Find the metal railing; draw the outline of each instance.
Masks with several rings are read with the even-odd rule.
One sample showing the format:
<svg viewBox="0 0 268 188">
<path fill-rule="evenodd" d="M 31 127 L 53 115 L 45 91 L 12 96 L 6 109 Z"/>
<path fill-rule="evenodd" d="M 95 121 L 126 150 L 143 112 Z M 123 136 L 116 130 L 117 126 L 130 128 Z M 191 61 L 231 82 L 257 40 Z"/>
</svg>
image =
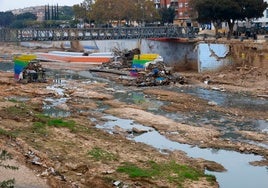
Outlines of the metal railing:
<svg viewBox="0 0 268 188">
<path fill-rule="evenodd" d="M 158 38 L 191 38 L 195 36 L 194 30 L 190 27 L 166 26 L 162 26 L 158 27 L 129 27 L 107 28 L 90 28 L 86 29 L 66 28 L 55 28 L 43 29 L 37 28 L 15 29 L 0 29 L 0 41 L 5 42 L 11 42 L 34 41 L 53 41 L 76 40 L 106 40 L 129 39 L 135 39 Z"/>
</svg>

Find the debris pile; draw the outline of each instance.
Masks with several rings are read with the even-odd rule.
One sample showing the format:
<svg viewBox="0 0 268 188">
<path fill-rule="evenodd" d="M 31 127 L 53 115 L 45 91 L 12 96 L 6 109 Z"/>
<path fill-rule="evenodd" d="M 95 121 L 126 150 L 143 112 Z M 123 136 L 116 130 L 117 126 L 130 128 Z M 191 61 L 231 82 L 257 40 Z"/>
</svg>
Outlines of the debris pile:
<svg viewBox="0 0 268 188">
<path fill-rule="evenodd" d="M 94 72 L 99 72 L 110 73 L 120 75 L 120 79 L 123 83 L 125 85 L 141 87 L 150 86 L 168 85 L 172 83 L 177 83 L 184 84 L 186 83 L 185 78 L 177 74 L 173 73 L 172 68 L 166 66 L 164 62 L 162 57 L 158 54 L 140 54 L 140 49 L 126 50 L 121 51 L 117 49 L 113 49 L 114 55 L 118 58 L 114 62 L 102 64 L 102 66 L 96 69 L 96 68 L 88 70 Z"/>
<path fill-rule="evenodd" d="M 19 74 L 19 78 L 18 81 L 24 83 L 41 82 L 46 82 L 45 70 L 37 60 L 33 60 L 29 62 L 27 66 L 24 67 L 22 72 Z"/>
<path fill-rule="evenodd" d="M 113 62 L 103 64 L 102 66 L 111 69 L 119 69 L 130 68 L 132 66 L 132 62 L 134 55 L 136 55 L 140 54 L 140 50 L 137 48 L 130 50 L 124 49 L 126 50 L 122 50 L 115 48 L 111 51 L 113 51 L 114 55 L 116 58 Z"/>
<path fill-rule="evenodd" d="M 167 67 L 165 66 L 164 62 L 155 61 L 157 62 L 151 61 L 153 62 L 148 62 L 144 71 L 137 71 L 136 87 L 137 86 L 141 87 L 146 86 L 151 86 L 168 85 L 172 83 L 178 83 L 182 84 L 186 83 L 184 77 L 173 74 L 172 69 L 173 68 Z"/>
</svg>

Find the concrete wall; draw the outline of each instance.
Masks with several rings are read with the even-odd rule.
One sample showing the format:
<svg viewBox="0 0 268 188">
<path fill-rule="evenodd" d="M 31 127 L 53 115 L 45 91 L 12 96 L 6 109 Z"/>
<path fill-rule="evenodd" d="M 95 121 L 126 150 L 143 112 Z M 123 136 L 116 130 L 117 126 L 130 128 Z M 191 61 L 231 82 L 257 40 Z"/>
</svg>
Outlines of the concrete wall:
<svg viewBox="0 0 268 188">
<path fill-rule="evenodd" d="M 116 48 L 120 50 L 124 50 L 125 49 L 130 50 L 138 47 L 141 51 L 141 53 L 158 53 L 164 58 L 164 62 L 171 66 L 175 66 L 177 71 L 192 69 L 197 71 L 197 52 L 195 49 L 195 43 L 190 43 L 170 42 L 164 41 L 166 42 L 159 41 L 140 39 L 134 39 L 130 40 L 106 40 L 84 41 L 76 41 L 71 44 L 70 41 L 38 42 L 24 42 L 20 45 L 31 47 L 37 47 L 35 46 L 46 48 L 54 47 L 57 48 L 64 48 L 68 49 L 72 46 L 80 51 L 84 49 L 88 51 L 98 51 L 103 52 L 112 51 L 112 49 Z"/>
<path fill-rule="evenodd" d="M 138 39 L 133 39 L 129 40 L 104 40 L 86 41 L 80 41 L 80 43 L 81 45 L 86 47 L 89 45 L 93 46 L 96 45 L 100 52 L 104 52 L 111 51 L 115 48 L 121 50 L 126 50 L 124 49 L 130 50 L 136 48 L 140 48 L 140 40 Z"/>
<path fill-rule="evenodd" d="M 168 65 L 172 65 L 177 67 L 178 68 L 183 69 L 192 68 L 196 70 L 197 70 L 197 52 L 195 49 L 195 44 L 193 43 L 167 42 L 166 42 L 151 40 L 141 39 L 143 40 L 115 40 L 97 41 L 95 42 L 98 47 L 100 51 L 110 51 L 115 47 L 121 50 L 126 49 L 130 50 L 136 48 L 140 48 L 142 54 L 143 53 L 157 53 L 161 55 L 164 59 L 164 60 Z"/>
<path fill-rule="evenodd" d="M 177 71 L 190 69 L 195 70 L 197 70 L 197 52 L 196 48 L 195 43 L 190 43 L 170 42 L 172 41 L 167 42 L 148 40 L 142 40 L 141 48 L 141 52 L 144 53 L 157 53 L 161 55 L 164 59 L 164 62 L 175 67 Z"/>
<path fill-rule="evenodd" d="M 231 64 L 231 61 L 229 57 L 228 56 L 230 52 L 230 49 L 229 45 L 225 44 L 219 44 L 203 43 L 199 43 L 198 46 L 198 71 L 200 72 L 217 70 L 221 68 L 230 64 Z"/>
<path fill-rule="evenodd" d="M 252 67 L 259 67 L 264 69 L 262 70 L 267 70 L 268 66 L 268 44 L 265 42 L 240 41 L 231 42 L 227 44 L 213 43 L 210 44 L 178 42 L 171 41 L 167 42 L 148 40 L 143 39 L 141 40 L 113 40 L 91 41 L 77 41 L 79 46 L 82 48 L 94 48 L 100 52 L 111 51 L 114 47 L 122 50 L 126 49 L 130 50 L 136 48 L 140 48 L 142 53 L 159 53 L 167 64 L 174 67 L 176 71 L 193 70 L 198 72 L 198 61 L 199 63 L 199 71 L 209 70 L 210 69 L 214 70 L 215 65 L 218 69 L 218 65 L 223 65 L 217 60 L 226 61 L 224 64 L 229 61 L 236 67 L 242 67 L 246 65 Z M 55 41 L 53 42 L 50 41 L 46 42 L 22 42 L 21 45 L 31 47 L 36 47 L 49 48 L 53 47 L 62 48 L 70 48 L 70 41 Z M 213 58 L 214 63 L 208 65 Z M 227 50 L 228 48 L 230 52 L 226 57 Z M 202 44 L 200 48 L 198 48 L 198 44 Z M 200 50 L 198 57 L 198 50 Z"/>
</svg>

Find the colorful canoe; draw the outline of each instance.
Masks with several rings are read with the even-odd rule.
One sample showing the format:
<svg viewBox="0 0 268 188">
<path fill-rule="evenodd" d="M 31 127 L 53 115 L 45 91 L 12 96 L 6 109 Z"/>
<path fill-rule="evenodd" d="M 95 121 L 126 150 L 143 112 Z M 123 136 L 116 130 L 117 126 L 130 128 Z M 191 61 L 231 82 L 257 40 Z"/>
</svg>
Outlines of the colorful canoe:
<svg viewBox="0 0 268 188">
<path fill-rule="evenodd" d="M 24 68 L 28 66 L 29 62 L 30 62 L 35 59 L 36 59 L 36 55 L 30 54 L 22 54 L 24 55 L 15 56 L 14 59 L 14 78 L 17 80 L 19 80 L 19 76 L 20 74 L 24 69 Z"/>
<path fill-rule="evenodd" d="M 108 63 L 112 61 L 113 61 L 114 56 L 110 53 L 95 53 L 87 55 L 87 54 L 76 52 L 68 52 L 54 51 L 50 51 L 52 52 L 44 53 L 36 53 L 37 57 L 37 59 L 47 61 L 65 62 L 72 63 L 78 63 L 93 64 L 97 64 Z"/>
<path fill-rule="evenodd" d="M 148 62 L 157 60 L 162 61 L 163 61 L 163 58 L 158 54 L 142 54 L 138 55 L 135 55 L 132 62 L 132 68 L 143 68 L 141 69 L 145 68 L 145 64 Z"/>
</svg>

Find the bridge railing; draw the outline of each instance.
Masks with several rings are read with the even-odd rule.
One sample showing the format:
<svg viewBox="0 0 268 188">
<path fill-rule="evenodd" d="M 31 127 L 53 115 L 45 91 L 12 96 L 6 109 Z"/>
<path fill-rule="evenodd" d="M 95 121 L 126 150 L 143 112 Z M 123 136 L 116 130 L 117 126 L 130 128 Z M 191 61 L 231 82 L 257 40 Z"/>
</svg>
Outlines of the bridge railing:
<svg viewBox="0 0 268 188">
<path fill-rule="evenodd" d="M 83 29 L 69 28 L 60 29 L 62 28 L 56 28 L 42 29 L 38 28 L 16 29 L 0 29 L 0 41 L 6 42 L 10 42 L 35 41 L 52 41 L 75 40 L 105 40 L 128 39 L 151 38 L 164 38 L 162 37 L 177 38 L 181 37 L 183 38 L 190 37 L 194 37 L 194 33 L 192 29 L 188 27 L 168 26 L 164 26 L 162 27 L 129 27 L 107 28 L 87 28 Z"/>
</svg>

